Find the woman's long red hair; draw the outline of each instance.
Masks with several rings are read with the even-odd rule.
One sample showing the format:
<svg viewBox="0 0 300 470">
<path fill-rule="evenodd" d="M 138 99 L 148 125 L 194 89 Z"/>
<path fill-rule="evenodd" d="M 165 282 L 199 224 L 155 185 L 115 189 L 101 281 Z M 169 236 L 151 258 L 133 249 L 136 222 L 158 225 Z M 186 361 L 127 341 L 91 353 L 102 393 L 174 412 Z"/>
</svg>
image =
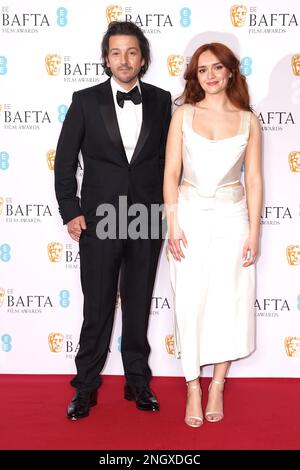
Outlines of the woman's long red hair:
<svg viewBox="0 0 300 470">
<path fill-rule="evenodd" d="M 199 47 L 192 56 L 184 75 L 186 82 L 185 88 L 183 94 L 176 100 L 183 104 L 185 103 L 194 104 L 204 99 L 205 93 L 201 87 L 198 80 L 198 61 L 201 54 L 207 51 L 212 52 L 225 67 L 231 72 L 232 76 L 229 80 L 226 92 L 231 103 L 237 108 L 242 110 L 251 111 L 250 100 L 246 78 L 241 74 L 239 66 L 239 61 L 232 51 L 228 47 L 221 43 L 208 43 Z"/>
</svg>

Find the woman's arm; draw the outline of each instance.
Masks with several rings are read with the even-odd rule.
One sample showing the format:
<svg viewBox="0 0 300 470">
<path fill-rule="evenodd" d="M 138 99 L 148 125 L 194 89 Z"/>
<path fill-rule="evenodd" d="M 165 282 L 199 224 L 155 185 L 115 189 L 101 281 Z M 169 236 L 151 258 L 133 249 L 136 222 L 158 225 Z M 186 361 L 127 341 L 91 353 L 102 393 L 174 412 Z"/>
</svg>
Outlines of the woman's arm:
<svg viewBox="0 0 300 470">
<path fill-rule="evenodd" d="M 184 255 L 180 243 L 180 239 L 186 247 L 186 240 L 184 235 L 178 225 L 177 214 L 177 200 L 178 188 L 182 165 L 182 123 L 184 107 L 182 105 L 174 112 L 169 129 L 166 150 L 166 155 L 163 190 L 165 207 L 167 217 L 168 231 L 168 241 L 169 249 L 174 258 L 179 261 Z"/>
<path fill-rule="evenodd" d="M 245 181 L 250 227 L 249 237 L 244 246 L 243 255 L 243 259 L 245 259 L 243 266 L 246 267 L 253 264 L 258 253 L 259 249 L 260 222 L 262 205 L 263 189 L 261 163 L 261 130 L 259 121 L 256 115 L 252 114 L 250 124 L 250 134 L 245 156 Z"/>
</svg>

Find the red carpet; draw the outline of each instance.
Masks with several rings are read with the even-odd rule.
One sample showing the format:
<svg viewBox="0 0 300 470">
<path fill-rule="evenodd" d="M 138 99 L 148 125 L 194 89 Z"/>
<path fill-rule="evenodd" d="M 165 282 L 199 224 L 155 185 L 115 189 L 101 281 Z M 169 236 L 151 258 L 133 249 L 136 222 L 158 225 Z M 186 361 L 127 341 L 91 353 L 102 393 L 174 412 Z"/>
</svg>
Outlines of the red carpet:
<svg viewBox="0 0 300 470">
<path fill-rule="evenodd" d="M 189 428 L 184 423 L 185 399 L 186 387 L 182 378 L 154 378 L 151 384 L 161 403 L 161 411 L 157 413 L 147 413 L 137 410 L 134 403 L 125 401 L 122 395 L 124 378 L 119 376 L 105 376 L 99 394 L 98 405 L 91 409 L 90 417 L 74 422 L 65 419 L 65 408 L 74 391 L 69 385 L 70 376 L 46 376 L 4 375 L 0 378 L 1 402 L 1 424 L 0 449 L 71 449 L 145 449 L 202 449 L 300 449 L 299 425 L 300 419 L 300 379 L 228 379 L 225 388 L 225 419 L 219 423 L 205 423 L 200 429 Z M 204 390 L 203 404 L 206 405 L 208 379 L 204 378 L 202 382 Z"/>
</svg>

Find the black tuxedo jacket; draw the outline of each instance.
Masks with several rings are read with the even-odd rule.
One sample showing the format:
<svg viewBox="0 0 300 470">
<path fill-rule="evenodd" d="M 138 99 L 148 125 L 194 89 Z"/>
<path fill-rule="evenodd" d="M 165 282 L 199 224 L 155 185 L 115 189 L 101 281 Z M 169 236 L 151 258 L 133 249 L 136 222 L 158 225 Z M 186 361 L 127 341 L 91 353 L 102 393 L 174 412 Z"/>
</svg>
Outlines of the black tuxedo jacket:
<svg viewBox="0 0 300 470">
<path fill-rule="evenodd" d="M 140 134 L 131 162 L 127 160 L 120 133 L 109 79 L 103 83 L 74 93 L 72 103 L 66 115 L 58 142 L 55 161 L 55 189 L 61 215 L 65 224 L 79 215 L 85 215 L 87 222 L 94 220 L 97 207 L 100 203 L 109 203 L 117 205 L 119 195 L 129 196 L 131 203 L 142 203 L 148 205 L 152 203 L 161 203 L 166 139 L 171 116 L 171 97 L 170 93 L 152 85 L 140 82 L 142 96 L 143 116 Z M 77 189 L 76 173 L 78 164 L 78 156 L 80 149 L 83 157 L 84 171 L 81 192 L 81 201 L 76 197 Z"/>
</svg>

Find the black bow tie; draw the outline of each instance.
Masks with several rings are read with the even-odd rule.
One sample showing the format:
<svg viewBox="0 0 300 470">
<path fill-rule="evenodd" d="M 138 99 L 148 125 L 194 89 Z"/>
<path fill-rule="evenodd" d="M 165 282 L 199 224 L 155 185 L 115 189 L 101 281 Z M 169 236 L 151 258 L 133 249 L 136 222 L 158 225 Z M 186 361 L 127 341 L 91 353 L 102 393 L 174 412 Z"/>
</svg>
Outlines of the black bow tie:
<svg viewBox="0 0 300 470">
<path fill-rule="evenodd" d="M 118 105 L 122 108 L 123 108 L 125 99 L 126 100 L 130 100 L 136 105 L 141 103 L 142 101 L 140 92 L 138 86 L 135 86 L 134 88 L 127 93 L 125 92 L 117 91 L 117 93 L 116 97 Z"/>
</svg>

